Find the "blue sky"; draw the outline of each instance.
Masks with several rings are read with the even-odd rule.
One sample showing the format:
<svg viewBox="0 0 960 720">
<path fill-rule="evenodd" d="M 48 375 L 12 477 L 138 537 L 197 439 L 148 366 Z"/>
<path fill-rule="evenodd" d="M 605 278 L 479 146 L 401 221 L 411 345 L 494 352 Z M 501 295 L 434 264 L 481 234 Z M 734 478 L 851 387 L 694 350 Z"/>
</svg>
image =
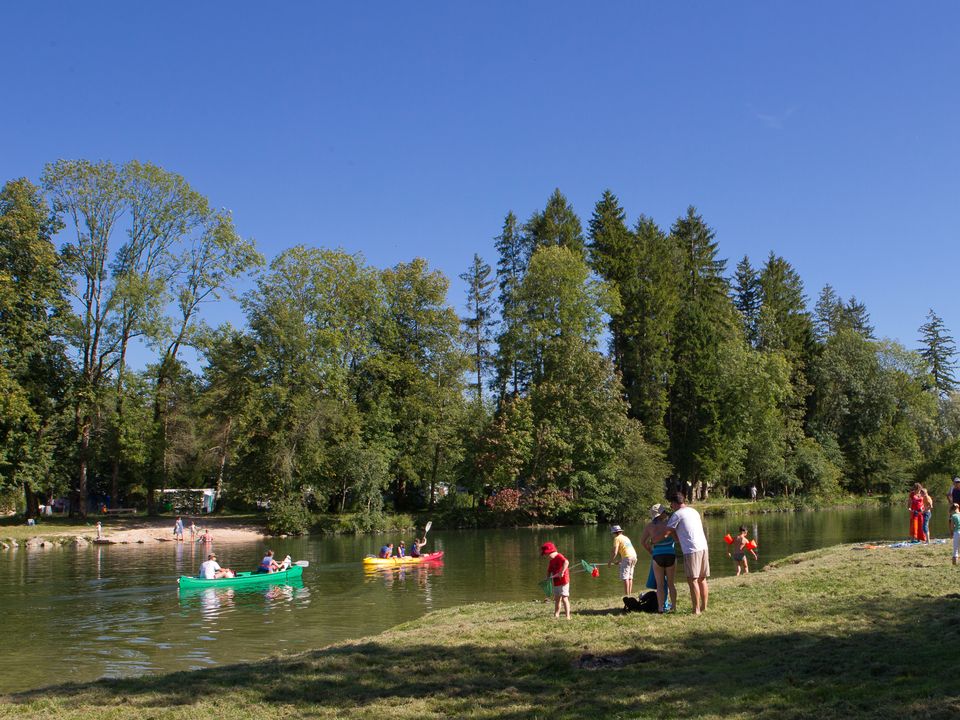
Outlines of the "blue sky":
<svg viewBox="0 0 960 720">
<path fill-rule="evenodd" d="M 559 186 L 585 222 L 605 187 L 617 193 L 632 222 L 643 212 L 667 227 L 693 203 L 714 229 L 730 270 L 745 253 L 758 265 L 771 250 L 791 261 L 804 279 L 811 305 L 825 282 L 865 302 L 879 334 L 916 346 L 919 327 L 931 306 L 960 335 L 954 276 L 960 253 L 955 212 L 960 184 L 960 44 L 960 5 L 945 2 L 575 3 L 545 2 L 198 3 L 10 3 L 3 12 L 0 180 L 39 176 L 45 163 L 61 158 L 150 161 L 181 174 L 216 205 L 232 209 L 240 233 L 254 238 L 267 258 L 296 243 L 358 250 L 380 267 L 422 256 L 452 279 L 451 303 L 463 305 L 463 285 L 457 278 L 477 252 L 494 264 L 493 239 L 509 209 L 525 220 Z M 226 304 L 210 317 L 243 323 L 239 310 Z"/>
</svg>

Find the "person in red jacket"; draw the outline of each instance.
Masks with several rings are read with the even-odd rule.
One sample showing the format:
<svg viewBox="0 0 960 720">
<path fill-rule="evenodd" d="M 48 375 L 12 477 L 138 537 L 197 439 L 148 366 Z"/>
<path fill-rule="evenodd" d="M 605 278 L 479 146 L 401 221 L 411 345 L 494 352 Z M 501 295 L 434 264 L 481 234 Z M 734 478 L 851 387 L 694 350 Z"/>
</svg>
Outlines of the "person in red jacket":
<svg viewBox="0 0 960 720">
<path fill-rule="evenodd" d="M 547 579 L 552 579 L 553 584 L 554 610 L 554 618 L 560 618 L 561 607 L 565 610 L 566 619 L 570 619 L 569 585 L 570 581 L 569 562 L 563 555 L 558 552 L 556 546 L 551 542 L 546 542 L 541 547 L 541 554 L 549 557 L 547 572 Z"/>
<path fill-rule="evenodd" d="M 926 537 L 923 533 L 923 500 L 921 492 L 921 485 L 916 483 L 909 495 L 908 502 L 908 508 L 910 515 L 910 534 L 912 539 L 919 541 L 925 541 Z"/>
</svg>

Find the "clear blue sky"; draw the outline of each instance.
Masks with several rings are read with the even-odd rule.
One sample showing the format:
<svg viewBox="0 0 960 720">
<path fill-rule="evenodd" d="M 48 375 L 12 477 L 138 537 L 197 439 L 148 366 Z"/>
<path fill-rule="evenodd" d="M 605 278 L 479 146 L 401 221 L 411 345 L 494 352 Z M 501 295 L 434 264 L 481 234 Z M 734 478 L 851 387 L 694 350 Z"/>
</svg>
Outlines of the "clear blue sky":
<svg viewBox="0 0 960 720">
<path fill-rule="evenodd" d="M 359 250 L 378 267 L 422 256 L 452 279 L 451 303 L 463 305 L 462 273 L 476 251 L 494 264 L 493 239 L 509 209 L 525 220 L 559 186 L 585 222 L 605 187 L 617 193 L 632 222 L 642 212 L 666 227 L 692 203 L 713 227 L 730 270 L 745 253 L 758 265 L 771 250 L 793 262 L 804 280 L 811 306 L 824 283 L 865 302 L 878 332 L 916 347 L 917 330 L 931 306 L 960 337 L 954 278 L 960 254 L 956 214 L 960 177 L 960 4 L 945 2 L 568 3 L 544 2 L 405 2 L 334 3 L 172 2 L 9 3 L 3 10 L 0 181 L 24 175 L 37 180 L 45 163 L 61 158 L 150 161 L 181 174 L 217 205 L 232 209 L 241 234 L 254 237 L 267 258 L 296 243 Z M 219 312 L 242 324 L 239 310 L 224 306 Z"/>
</svg>

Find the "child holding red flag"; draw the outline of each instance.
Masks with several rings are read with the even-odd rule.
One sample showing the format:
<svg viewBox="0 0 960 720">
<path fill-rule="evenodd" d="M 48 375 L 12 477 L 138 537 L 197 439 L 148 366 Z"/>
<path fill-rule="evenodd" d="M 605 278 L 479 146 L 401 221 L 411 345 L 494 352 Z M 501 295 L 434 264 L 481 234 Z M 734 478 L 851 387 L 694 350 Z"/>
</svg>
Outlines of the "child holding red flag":
<svg viewBox="0 0 960 720">
<path fill-rule="evenodd" d="M 566 619 L 570 619 L 569 585 L 570 581 L 569 562 L 563 555 L 558 552 L 556 546 L 551 542 L 546 542 L 541 547 L 541 554 L 549 557 L 547 572 L 547 579 L 551 579 L 553 583 L 553 594 L 555 606 L 555 618 L 560 618 L 561 606 L 565 611 Z"/>
</svg>

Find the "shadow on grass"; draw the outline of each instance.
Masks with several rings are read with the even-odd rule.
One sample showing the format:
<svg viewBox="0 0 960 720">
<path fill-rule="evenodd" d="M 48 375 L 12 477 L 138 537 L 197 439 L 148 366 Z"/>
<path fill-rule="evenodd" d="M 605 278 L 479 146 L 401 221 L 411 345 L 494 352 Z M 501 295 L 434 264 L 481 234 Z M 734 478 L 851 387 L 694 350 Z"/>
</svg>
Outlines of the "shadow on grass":
<svg viewBox="0 0 960 720">
<path fill-rule="evenodd" d="M 222 698 L 244 707 L 284 704 L 304 715 L 361 715 L 374 708 L 380 716 L 413 717 L 425 711 L 444 716 L 515 718 L 633 717 L 672 718 L 747 716 L 758 718 L 893 718 L 921 716 L 934 719 L 958 717 L 960 701 L 952 665 L 960 635 L 960 600 L 938 597 L 910 600 L 883 598 L 850 608 L 849 629 L 835 636 L 822 629 L 808 632 L 794 624 L 794 615 L 785 618 L 783 632 L 749 634 L 697 632 L 694 617 L 673 642 L 657 616 L 645 616 L 622 637 L 608 632 L 601 640 L 603 650 L 585 650 L 583 641 L 564 643 L 555 636 L 539 645 L 507 641 L 501 646 L 465 641 L 459 644 L 363 642 L 347 644 L 290 658 L 187 673 L 48 688 L 10 697 L 12 703 L 55 701 L 68 708 L 84 708 L 92 718 L 103 708 L 127 703 L 129 718 L 150 715 L 147 709 L 194 704 L 201 698 Z M 421 709 L 407 713 L 403 705 L 416 699 Z M 579 614 L 601 615 L 619 612 L 606 610 Z"/>
</svg>

